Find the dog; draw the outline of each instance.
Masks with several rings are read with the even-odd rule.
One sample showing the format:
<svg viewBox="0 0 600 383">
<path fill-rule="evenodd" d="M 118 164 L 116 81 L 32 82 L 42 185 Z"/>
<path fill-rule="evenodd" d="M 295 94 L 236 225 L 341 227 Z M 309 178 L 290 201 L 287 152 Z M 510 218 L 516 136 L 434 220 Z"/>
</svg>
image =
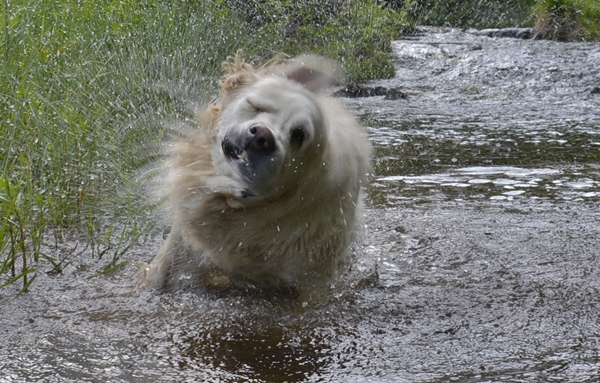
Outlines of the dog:
<svg viewBox="0 0 600 383">
<path fill-rule="evenodd" d="M 142 264 L 139 279 L 145 284 L 158 288 L 172 288 L 187 282 L 240 284 L 262 288 L 279 287 L 302 288 L 331 280 L 348 260 L 347 250 L 357 231 L 362 200 L 361 191 L 370 168 L 371 147 L 365 131 L 351 114 L 336 101 L 319 92 L 339 80 L 341 71 L 333 62 L 314 56 L 301 56 L 287 61 L 275 59 L 258 68 L 246 62 L 240 52 L 223 63 L 224 75 L 220 82 L 220 97 L 198 117 L 199 128 L 184 134 L 180 141 L 172 145 L 171 158 L 164 188 L 173 222 L 170 234 L 150 264 Z"/>
</svg>

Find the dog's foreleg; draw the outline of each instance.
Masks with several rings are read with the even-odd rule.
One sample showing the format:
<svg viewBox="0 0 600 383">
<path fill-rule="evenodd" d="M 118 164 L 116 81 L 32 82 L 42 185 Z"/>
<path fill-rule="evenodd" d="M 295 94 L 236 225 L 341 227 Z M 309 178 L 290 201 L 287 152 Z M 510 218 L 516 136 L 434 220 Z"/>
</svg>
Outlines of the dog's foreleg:
<svg viewBox="0 0 600 383">
<path fill-rule="evenodd" d="M 172 272 L 173 264 L 177 255 L 178 248 L 180 247 L 181 237 L 178 227 L 174 225 L 168 237 L 156 255 L 149 264 L 144 262 L 139 264 L 140 269 L 137 276 L 137 284 L 145 287 L 156 288 L 165 288 L 168 284 L 168 280 Z"/>
</svg>

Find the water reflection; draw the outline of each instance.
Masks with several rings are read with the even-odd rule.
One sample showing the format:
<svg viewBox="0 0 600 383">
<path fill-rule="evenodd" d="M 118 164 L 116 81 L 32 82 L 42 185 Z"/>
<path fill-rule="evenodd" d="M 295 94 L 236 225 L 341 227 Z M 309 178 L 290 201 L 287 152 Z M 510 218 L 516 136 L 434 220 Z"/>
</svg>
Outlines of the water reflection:
<svg viewBox="0 0 600 383">
<path fill-rule="evenodd" d="M 371 197 L 376 204 L 393 205 L 403 202 L 410 202 L 417 198 L 424 198 L 430 200 L 436 200 L 484 198 L 499 201 L 521 198 L 575 200 L 589 200 L 600 199 L 600 167 L 590 165 L 585 167 L 564 166 L 552 168 L 539 168 L 500 166 L 479 166 L 460 168 L 449 168 L 446 172 L 420 175 L 396 175 L 377 177 L 375 181 L 371 186 Z"/>
<path fill-rule="evenodd" d="M 254 329 L 250 326 L 241 326 L 237 328 L 221 328 L 208 332 L 204 329 L 200 329 L 193 334 L 185 334 L 181 340 L 181 357 L 177 365 L 183 369 L 208 368 L 227 371 L 234 376 L 238 375 L 241 381 L 255 380 L 274 382 L 299 382 L 318 374 L 328 363 L 330 358 L 327 346 L 313 336 L 307 337 L 296 334 L 284 327 L 274 327 Z"/>
</svg>

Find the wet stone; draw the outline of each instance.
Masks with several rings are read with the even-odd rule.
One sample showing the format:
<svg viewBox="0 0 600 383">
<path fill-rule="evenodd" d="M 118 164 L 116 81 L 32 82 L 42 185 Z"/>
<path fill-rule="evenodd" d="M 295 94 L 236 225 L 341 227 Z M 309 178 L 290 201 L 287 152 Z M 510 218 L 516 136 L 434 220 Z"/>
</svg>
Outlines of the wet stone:
<svg viewBox="0 0 600 383">
<path fill-rule="evenodd" d="M 359 85 L 349 85 L 345 87 L 334 92 L 332 96 L 336 97 L 353 98 L 359 98 L 380 96 L 384 96 L 384 99 L 389 100 L 405 99 L 407 96 L 406 94 L 398 89 L 394 88 L 389 89 L 385 87 L 380 86 L 374 87 L 363 86 Z"/>
<path fill-rule="evenodd" d="M 480 36 L 504 38 L 508 38 L 529 39 L 533 37 L 533 28 L 501 28 L 499 29 L 492 29 L 474 30 L 470 30 L 467 32 Z"/>
</svg>

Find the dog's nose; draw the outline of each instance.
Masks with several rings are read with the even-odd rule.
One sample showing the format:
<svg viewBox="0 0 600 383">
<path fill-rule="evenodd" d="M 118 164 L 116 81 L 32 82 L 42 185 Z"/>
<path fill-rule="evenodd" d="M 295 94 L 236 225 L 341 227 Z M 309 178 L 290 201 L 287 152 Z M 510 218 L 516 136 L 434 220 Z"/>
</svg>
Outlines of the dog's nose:
<svg viewBox="0 0 600 383">
<path fill-rule="evenodd" d="M 275 139 L 271 131 L 267 128 L 263 126 L 258 125 L 256 126 L 252 126 L 249 130 L 250 135 L 249 140 L 246 145 L 246 150 L 256 152 L 256 153 L 267 154 L 272 153 L 276 148 Z"/>
</svg>

